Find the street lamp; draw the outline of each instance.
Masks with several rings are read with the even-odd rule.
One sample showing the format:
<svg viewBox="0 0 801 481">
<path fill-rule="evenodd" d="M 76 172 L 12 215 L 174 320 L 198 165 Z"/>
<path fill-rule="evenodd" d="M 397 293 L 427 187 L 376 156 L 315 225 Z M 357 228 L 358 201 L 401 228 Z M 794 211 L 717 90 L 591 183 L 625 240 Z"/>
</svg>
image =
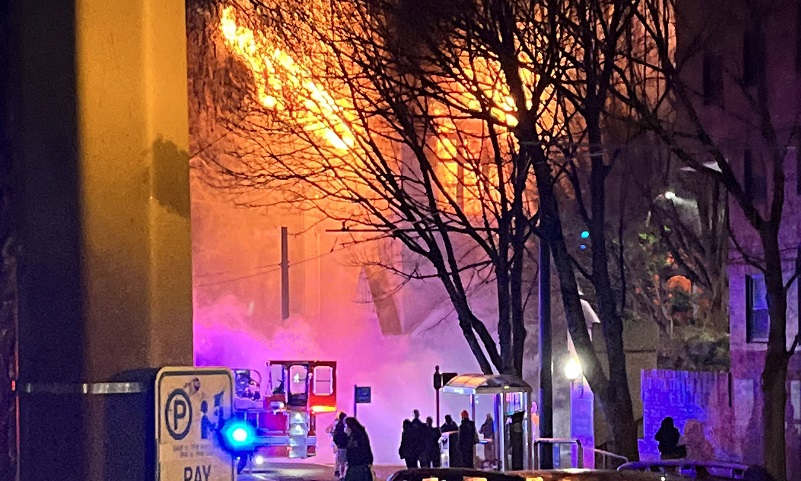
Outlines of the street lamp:
<svg viewBox="0 0 801 481">
<path fill-rule="evenodd" d="M 584 393 L 583 370 L 577 358 L 571 356 L 565 364 L 564 367 L 564 374 L 566 379 L 570 382 L 571 396 L 577 381 L 578 381 L 578 392 L 580 397 L 583 397 Z"/>
<path fill-rule="evenodd" d="M 565 364 L 564 368 L 564 372 L 565 376 L 571 383 L 579 379 L 583 374 L 581 366 L 577 359 L 572 356 Z"/>
</svg>

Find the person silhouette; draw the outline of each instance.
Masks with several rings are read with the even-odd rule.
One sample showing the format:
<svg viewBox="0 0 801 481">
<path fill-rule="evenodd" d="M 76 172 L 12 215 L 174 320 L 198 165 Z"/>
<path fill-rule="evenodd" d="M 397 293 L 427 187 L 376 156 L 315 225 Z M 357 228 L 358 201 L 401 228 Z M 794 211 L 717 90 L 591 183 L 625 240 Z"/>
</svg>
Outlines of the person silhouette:
<svg viewBox="0 0 801 481">
<path fill-rule="evenodd" d="M 202 413 L 201 424 L 201 439 L 210 439 L 215 431 L 215 426 L 213 422 L 209 419 L 208 414 L 208 403 L 205 399 L 201 403 L 200 409 Z"/>
<path fill-rule="evenodd" d="M 654 438 L 658 443 L 658 449 L 662 459 L 677 459 L 686 457 L 686 448 L 679 445 L 680 435 L 679 431 L 675 426 L 673 417 L 667 417 L 662 420 L 661 425 Z"/>
</svg>

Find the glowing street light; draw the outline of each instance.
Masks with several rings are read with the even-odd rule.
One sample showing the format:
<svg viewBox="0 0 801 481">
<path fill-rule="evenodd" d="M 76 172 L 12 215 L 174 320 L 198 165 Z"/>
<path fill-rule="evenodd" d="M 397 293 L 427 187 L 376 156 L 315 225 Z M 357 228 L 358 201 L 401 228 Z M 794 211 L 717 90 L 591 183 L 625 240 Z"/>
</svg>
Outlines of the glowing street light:
<svg viewBox="0 0 801 481">
<path fill-rule="evenodd" d="M 579 379 L 583 374 L 581 365 L 576 358 L 572 357 L 565 363 L 564 370 L 564 375 L 569 381 L 573 382 Z"/>
</svg>

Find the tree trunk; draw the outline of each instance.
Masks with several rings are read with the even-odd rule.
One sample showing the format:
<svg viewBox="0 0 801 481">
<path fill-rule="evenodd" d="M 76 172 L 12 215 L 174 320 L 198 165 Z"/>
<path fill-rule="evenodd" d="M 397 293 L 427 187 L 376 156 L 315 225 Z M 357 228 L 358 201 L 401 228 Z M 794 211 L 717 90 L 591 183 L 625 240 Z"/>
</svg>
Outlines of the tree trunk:
<svg viewBox="0 0 801 481">
<path fill-rule="evenodd" d="M 607 420 L 612 441 L 611 451 L 626 457 L 631 461 L 639 460 L 637 423 L 634 419 L 632 404 L 628 386 L 620 386 L 611 381 L 608 390 L 604 393 L 600 393 L 600 401 Z"/>
<path fill-rule="evenodd" d="M 604 406 L 604 410 L 616 451 L 632 460 L 638 460 L 637 432 L 627 378 L 622 335 L 622 321 L 615 308 L 614 293 L 609 281 L 605 255 L 594 258 L 594 264 L 605 277 L 600 283 L 596 277 L 593 284 L 599 297 L 603 297 L 601 317 L 603 332 L 609 358 L 610 378 L 606 378 L 589 336 L 571 258 L 565 244 L 558 204 L 554 191 L 550 168 L 542 151 L 528 147 L 528 154 L 534 158 L 534 170 L 540 198 L 541 234 L 550 245 L 560 283 L 560 288 L 570 334 L 584 369 L 584 374 L 594 392 L 598 394 Z M 598 242 L 599 248 L 604 249 L 604 242 Z"/>
<path fill-rule="evenodd" d="M 786 384 L 789 356 L 780 353 L 773 355 L 769 351 L 762 376 L 763 405 L 762 409 L 763 425 L 763 449 L 765 466 L 773 475 L 777 481 L 786 481 L 786 445 L 785 412 L 787 399 Z"/>
<path fill-rule="evenodd" d="M 515 207 L 515 222 L 516 230 L 514 234 L 513 256 L 511 262 L 510 278 L 512 333 L 512 361 L 515 375 L 522 378 L 523 374 L 523 362 L 527 333 L 525 322 L 523 287 L 524 259 L 523 251 L 526 249 L 522 226 L 527 224 L 521 208 Z M 520 199 L 524 198 L 522 190 L 517 197 Z"/>
<path fill-rule="evenodd" d="M 784 286 L 781 252 L 778 236 L 779 230 L 778 223 L 770 222 L 760 231 L 763 250 L 765 255 L 765 278 L 770 324 L 766 359 L 762 375 L 763 409 L 763 449 L 765 466 L 778 481 L 786 481 L 786 465 L 785 412 L 787 397 L 785 384 L 790 356 L 787 351 L 786 343 L 787 335 L 787 292 Z"/>
<path fill-rule="evenodd" d="M 493 370 L 492 366 L 484 353 L 472 327 L 470 320 L 465 318 L 461 313 L 458 313 L 459 325 L 468 344 L 481 369 L 482 373 L 488 375 L 493 374 Z"/>
<path fill-rule="evenodd" d="M 501 360 L 500 372 L 506 374 L 513 374 L 512 341 L 511 302 L 509 264 L 507 259 L 509 247 L 508 234 L 503 232 L 499 234 L 499 247 L 498 258 L 495 263 L 498 310 L 498 338 Z"/>
</svg>

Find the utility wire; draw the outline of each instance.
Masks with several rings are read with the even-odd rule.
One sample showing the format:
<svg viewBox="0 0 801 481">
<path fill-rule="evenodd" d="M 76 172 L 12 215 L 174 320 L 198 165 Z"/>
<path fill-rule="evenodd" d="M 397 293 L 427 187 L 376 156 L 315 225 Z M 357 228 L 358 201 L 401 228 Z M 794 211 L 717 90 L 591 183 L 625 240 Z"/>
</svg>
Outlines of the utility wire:
<svg viewBox="0 0 801 481">
<path fill-rule="evenodd" d="M 273 268 L 263 271 L 233 278 L 207 282 L 202 284 L 193 284 L 193 287 L 204 287 L 235 282 L 242 280 L 256 277 L 280 271 L 281 269 L 281 263 L 270 266 L 264 266 L 267 267 L 273 267 Z M 308 258 L 293 262 L 290 262 L 289 268 L 290 267 L 307 262 L 319 259 L 323 257 L 347 249 L 351 245 L 347 245 L 333 250 Z"/>
</svg>

